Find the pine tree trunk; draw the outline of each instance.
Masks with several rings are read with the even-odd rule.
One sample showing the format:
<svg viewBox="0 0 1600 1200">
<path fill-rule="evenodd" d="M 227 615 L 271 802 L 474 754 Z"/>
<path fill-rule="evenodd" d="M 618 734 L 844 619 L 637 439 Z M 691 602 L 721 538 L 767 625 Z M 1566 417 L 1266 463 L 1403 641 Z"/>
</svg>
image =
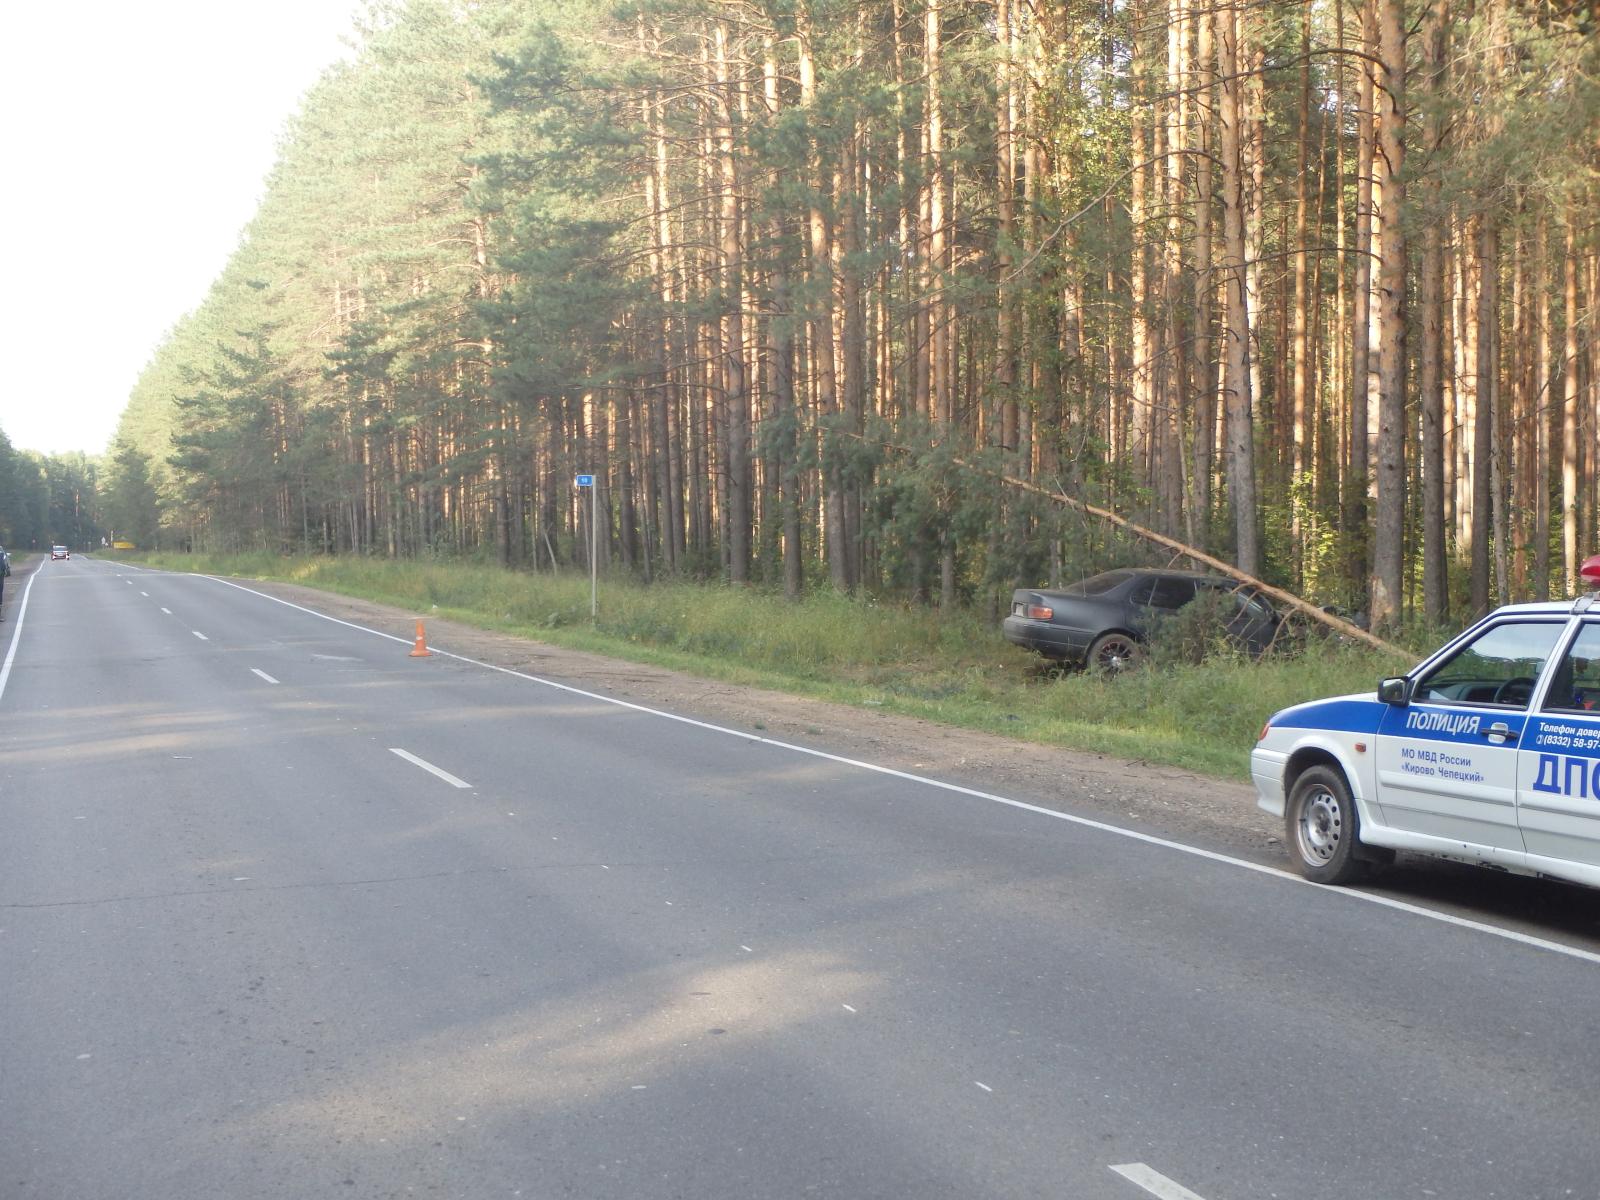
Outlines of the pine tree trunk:
<svg viewBox="0 0 1600 1200">
<path fill-rule="evenodd" d="M 1474 619 L 1491 608 L 1491 570 L 1494 468 L 1494 328 L 1498 303 L 1496 284 L 1497 276 L 1498 232 L 1493 213 L 1484 213 L 1479 220 L 1476 248 L 1478 282 L 1474 323 L 1476 331 L 1474 453 L 1472 472 L 1472 506 L 1471 603 Z"/>
<path fill-rule="evenodd" d="M 864 188 L 859 151 L 859 121 L 846 142 L 842 166 L 835 189 L 836 203 L 839 207 L 839 236 L 835 244 L 837 277 L 841 282 L 841 343 L 843 375 L 841 386 L 843 432 L 852 435 L 861 433 L 867 392 L 866 311 L 862 294 L 861 242 L 860 227 L 864 216 L 862 205 Z M 841 485 L 842 526 L 847 578 L 852 589 L 860 583 L 862 566 L 861 499 L 859 483 Z"/>
<path fill-rule="evenodd" d="M 1149 481 L 1153 408 L 1153 352 L 1149 318 L 1150 296 L 1150 255 L 1148 225 L 1149 136 L 1145 123 L 1148 89 L 1145 40 L 1149 0 L 1136 0 L 1131 9 L 1129 76 L 1132 95 L 1129 115 L 1132 165 L 1128 209 L 1130 245 L 1128 272 L 1128 295 L 1131 366 L 1129 377 L 1127 439 L 1123 452 L 1134 481 L 1142 487 Z"/>
<path fill-rule="evenodd" d="M 1016 287 L 1010 277 L 1014 264 L 1013 249 L 1016 243 L 1017 99 L 1014 56 L 1017 43 L 1010 0 L 997 0 L 997 34 L 999 46 L 996 97 L 996 173 L 998 188 L 998 223 L 996 243 L 997 295 L 997 348 L 993 382 L 1000 407 L 998 446 L 1009 454 L 1018 450 L 1017 359 L 1017 334 Z"/>
<path fill-rule="evenodd" d="M 1444 440 L 1442 311 L 1444 302 L 1442 237 L 1437 175 L 1428 187 L 1428 219 L 1424 219 L 1420 286 L 1421 336 L 1419 355 L 1422 420 L 1423 544 L 1423 616 L 1431 625 L 1443 625 L 1448 610 L 1444 491 Z M 1426 50 L 1429 85 L 1436 97 L 1443 92 L 1448 0 L 1434 0 L 1429 9 Z M 1443 121 L 1437 115 L 1429 121 L 1428 142 L 1430 156 L 1437 153 L 1443 140 Z"/>
<path fill-rule="evenodd" d="M 1530 469 L 1532 349 L 1535 341 L 1529 318 L 1530 302 L 1529 256 L 1526 238 L 1522 231 L 1526 226 L 1526 200 L 1519 200 L 1517 228 L 1513 245 L 1513 279 L 1510 321 L 1511 345 L 1511 395 L 1507 407 L 1510 438 L 1507 533 L 1512 553 L 1509 593 L 1520 597 L 1528 595 L 1528 573 L 1529 517 L 1532 505 Z"/>
<path fill-rule="evenodd" d="M 952 436 L 955 382 L 951 364 L 952 349 L 949 307 L 943 295 L 948 283 L 945 168 L 942 90 L 942 0 L 928 0 L 924 16 L 924 49 L 927 84 L 926 121 L 926 163 L 929 222 L 929 265 L 933 280 L 933 291 L 929 301 L 929 344 L 932 396 L 935 420 L 945 438 Z M 955 548 L 946 513 L 941 531 L 940 610 L 953 611 L 955 600 Z"/>
<path fill-rule="evenodd" d="M 1183 279 L 1185 134 L 1183 90 L 1187 82 L 1187 43 L 1188 21 L 1184 0 L 1169 0 L 1165 114 L 1165 174 L 1166 235 L 1162 246 L 1164 330 L 1164 361 L 1162 367 L 1164 400 L 1160 459 L 1157 473 L 1162 502 L 1162 531 L 1175 535 L 1183 527 L 1184 472 L 1185 344 Z M 1185 534 L 1192 534 L 1192 520 Z"/>
<path fill-rule="evenodd" d="M 1354 245 L 1355 263 L 1351 320 L 1352 348 L 1348 383 L 1350 422 L 1344 532 L 1349 544 L 1348 574 L 1353 581 L 1367 579 L 1367 496 L 1370 483 L 1368 390 L 1369 386 L 1372 282 L 1375 79 L 1373 63 L 1361 61 L 1357 105 L 1357 182 Z M 1370 55 L 1377 54 L 1375 7 L 1380 0 L 1363 0 L 1361 50 Z M 1359 606 L 1370 610 L 1370 596 Z"/>
<path fill-rule="evenodd" d="M 1382 60 L 1382 87 L 1379 96 L 1378 145 L 1382 184 L 1382 253 L 1378 281 L 1378 516 L 1373 541 L 1373 580 L 1371 584 L 1371 626 L 1375 630 L 1391 629 L 1401 621 L 1403 575 L 1405 571 L 1405 305 L 1406 249 L 1402 214 L 1405 209 L 1405 141 L 1406 106 L 1405 11 L 1403 0 L 1379 0 L 1378 21 L 1379 56 Z"/>
<path fill-rule="evenodd" d="M 659 122 L 659 107 L 651 95 L 644 100 L 643 120 L 652 142 L 651 166 L 647 178 L 647 202 L 652 209 L 650 267 L 661 312 L 655 328 L 657 364 L 649 406 L 654 433 L 655 475 L 661 510 L 660 531 L 663 566 L 669 572 L 681 571 L 686 545 L 681 453 L 677 415 L 680 401 L 677 375 L 673 368 L 675 284 L 678 273 L 673 241 L 668 184 L 668 143 Z"/>
<path fill-rule="evenodd" d="M 1564 262 L 1564 315 L 1565 337 L 1562 364 L 1562 472 L 1561 485 L 1563 568 L 1563 595 L 1574 595 L 1579 587 L 1580 479 L 1585 457 L 1579 438 L 1580 366 L 1578 328 L 1580 319 L 1579 300 L 1579 276 L 1582 266 L 1574 222 L 1569 218 L 1566 228 Z"/>
<path fill-rule="evenodd" d="M 1311 370 L 1309 358 L 1309 265 L 1307 249 L 1310 180 L 1309 159 L 1311 92 L 1310 64 L 1311 0 L 1303 0 L 1301 12 L 1301 62 L 1297 138 L 1297 172 L 1294 255 L 1292 444 L 1290 451 L 1294 480 L 1301 480 L 1308 474 L 1309 458 L 1313 445 L 1308 422 Z M 1305 572 L 1304 545 L 1306 507 L 1314 497 L 1304 487 L 1291 497 L 1291 553 L 1294 557 L 1296 581 L 1303 581 Z"/>
<path fill-rule="evenodd" d="M 1592 321 L 1587 328 L 1585 340 L 1586 344 L 1587 365 L 1585 436 L 1582 443 L 1587 446 L 1583 494 L 1588 498 L 1587 517 L 1583 542 L 1592 552 L 1600 538 L 1600 465 L 1600 410 L 1600 340 Z M 1591 249 L 1585 257 L 1586 269 L 1586 294 L 1592 313 L 1600 291 L 1600 254 Z"/>
<path fill-rule="evenodd" d="M 1212 361 L 1212 314 L 1215 285 L 1212 275 L 1212 228 L 1213 152 L 1207 106 L 1203 107 L 1200 98 L 1211 94 L 1214 56 L 1214 17 L 1209 7 L 1196 6 L 1193 23 L 1196 29 L 1193 86 L 1195 97 L 1191 110 L 1196 148 L 1193 254 L 1194 273 L 1192 299 L 1193 354 L 1189 381 L 1194 406 L 1191 421 L 1194 535 L 1190 542 L 1202 549 L 1207 549 L 1213 500 L 1214 440 L 1217 371 Z"/>
<path fill-rule="evenodd" d="M 767 468 L 772 477 L 781 528 L 782 573 L 786 599 L 799 600 L 803 591 L 803 557 L 798 450 L 798 414 L 795 395 L 795 327 L 787 260 L 791 253 L 791 237 L 781 217 L 774 218 L 768 234 L 772 245 L 772 263 L 769 279 L 771 314 L 766 324 L 770 379 L 770 417 L 775 431 L 772 456 Z M 764 94 L 769 114 L 777 115 L 780 105 L 778 71 L 772 40 L 767 38 L 764 62 Z"/>
<path fill-rule="evenodd" d="M 1257 575 L 1260 564 L 1253 442 L 1249 311 L 1247 293 L 1245 217 L 1247 182 L 1242 154 L 1242 85 L 1239 74 L 1239 13 L 1231 8 L 1216 15 L 1217 72 L 1221 82 L 1220 125 L 1221 190 L 1223 199 L 1225 308 L 1226 363 L 1226 470 L 1235 531 L 1235 562 L 1246 574 Z"/>
<path fill-rule="evenodd" d="M 829 417 L 838 411 L 837 373 L 835 364 L 833 250 L 834 233 L 825 207 L 827 176 L 817 145 L 810 152 L 813 192 L 809 209 L 811 366 L 815 379 L 818 414 Z M 831 462 L 833 454 L 824 434 L 825 543 L 832 585 L 840 592 L 850 592 L 854 583 L 850 575 L 851 552 L 845 534 L 844 487 L 838 466 Z M 801 106 L 813 110 L 816 103 L 816 73 L 813 52 L 810 0 L 796 7 L 797 40 Z"/>
<path fill-rule="evenodd" d="M 721 379 L 727 452 L 721 467 L 725 476 L 728 579 L 736 585 L 750 581 L 751 534 L 749 390 L 744 355 L 742 225 L 734 134 L 735 91 L 740 85 L 729 73 L 727 28 L 719 23 L 715 30 L 718 164 L 721 243 L 722 364 Z"/>
<path fill-rule="evenodd" d="M 1552 333 L 1556 302 L 1550 291 L 1548 256 L 1549 229 L 1547 219 L 1541 214 L 1536 233 L 1534 301 L 1538 329 L 1534 398 L 1534 554 L 1532 599 L 1541 601 L 1550 599 L 1551 568 L 1550 553 L 1550 481 L 1552 414 L 1555 407 L 1550 401 L 1553 394 L 1551 373 Z"/>
<path fill-rule="evenodd" d="M 1252 406 L 1261 404 L 1264 396 L 1262 370 L 1265 359 L 1260 347 L 1263 308 L 1262 263 L 1265 248 L 1266 110 L 1265 94 L 1266 50 L 1261 22 L 1264 14 L 1249 6 L 1240 6 L 1238 13 L 1239 60 L 1244 73 L 1241 83 L 1241 158 L 1245 175 L 1244 200 L 1246 290 L 1249 328 L 1251 332 L 1250 359 Z"/>
</svg>

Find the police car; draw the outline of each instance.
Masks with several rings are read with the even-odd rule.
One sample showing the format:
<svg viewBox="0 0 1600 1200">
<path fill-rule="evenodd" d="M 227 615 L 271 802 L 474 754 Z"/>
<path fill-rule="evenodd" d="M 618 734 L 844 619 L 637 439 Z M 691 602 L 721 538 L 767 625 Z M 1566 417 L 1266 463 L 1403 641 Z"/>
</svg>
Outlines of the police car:
<svg viewBox="0 0 1600 1200">
<path fill-rule="evenodd" d="M 1376 693 L 1331 698 L 1288 708 L 1270 718 L 1251 757 L 1259 807 L 1284 819 L 1289 852 L 1306 878 L 1331 885 L 1349 882 L 1403 850 L 1600 886 L 1600 558 L 1599 554 L 1583 563 L 1582 578 L 1597 591 L 1574 602 L 1508 605 L 1491 613 L 1404 676 L 1382 680 Z"/>
</svg>

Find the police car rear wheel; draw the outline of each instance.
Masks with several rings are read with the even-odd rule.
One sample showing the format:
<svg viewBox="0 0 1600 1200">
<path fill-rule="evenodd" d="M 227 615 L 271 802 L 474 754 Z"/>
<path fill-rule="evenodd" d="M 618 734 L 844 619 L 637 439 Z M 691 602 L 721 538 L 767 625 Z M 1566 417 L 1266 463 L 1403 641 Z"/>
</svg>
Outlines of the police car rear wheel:
<svg viewBox="0 0 1600 1200">
<path fill-rule="evenodd" d="M 1314 882 L 1336 884 L 1351 882 L 1363 873 L 1365 864 L 1357 858 L 1359 831 L 1356 811 L 1343 776 L 1334 768 L 1319 766 L 1308 769 L 1296 781 L 1286 812 L 1287 837 L 1303 875 Z"/>
</svg>

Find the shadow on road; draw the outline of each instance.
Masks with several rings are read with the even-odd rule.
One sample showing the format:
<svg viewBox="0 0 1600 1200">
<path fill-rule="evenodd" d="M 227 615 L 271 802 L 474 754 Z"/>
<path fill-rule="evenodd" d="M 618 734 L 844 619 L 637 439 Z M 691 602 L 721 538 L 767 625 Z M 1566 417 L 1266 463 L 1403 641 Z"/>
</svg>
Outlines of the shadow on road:
<svg viewBox="0 0 1600 1200">
<path fill-rule="evenodd" d="M 1405 855 L 1366 886 L 1368 890 L 1399 900 L 1439 908 L 1488 923 L 1505 925 L 1532 935 L 1580 941 L 1584 948 L 1600 952 L 1600 891 L 1556 880 L 1521 876 L 1489 868 Z"/>
</svg>

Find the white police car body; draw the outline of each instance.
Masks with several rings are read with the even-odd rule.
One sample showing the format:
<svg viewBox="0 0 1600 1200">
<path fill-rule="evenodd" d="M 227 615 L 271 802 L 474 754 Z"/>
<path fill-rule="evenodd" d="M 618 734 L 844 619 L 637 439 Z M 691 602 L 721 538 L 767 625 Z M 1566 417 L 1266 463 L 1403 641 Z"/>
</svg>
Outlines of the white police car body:
<svg viewBox="0 0 1600 1200">
<path fill-rule="evenodd" d="M 1251 757 L 1260 808 L 1284 818 L 1289 852 L 1308 879 L 1346 883 L 1400 849 L 1600 886 L 1600 598 L 1587 596 L 1575 602 L 1512 605 L 1498 609 L 1401 677 L 1383 681 L 1377 693 L 1339 697 L 1287 708 L 1269 721 Z M 1585 563 L 1584 578 L 1600 588 L 1600 555 Z"/>
</svg>

